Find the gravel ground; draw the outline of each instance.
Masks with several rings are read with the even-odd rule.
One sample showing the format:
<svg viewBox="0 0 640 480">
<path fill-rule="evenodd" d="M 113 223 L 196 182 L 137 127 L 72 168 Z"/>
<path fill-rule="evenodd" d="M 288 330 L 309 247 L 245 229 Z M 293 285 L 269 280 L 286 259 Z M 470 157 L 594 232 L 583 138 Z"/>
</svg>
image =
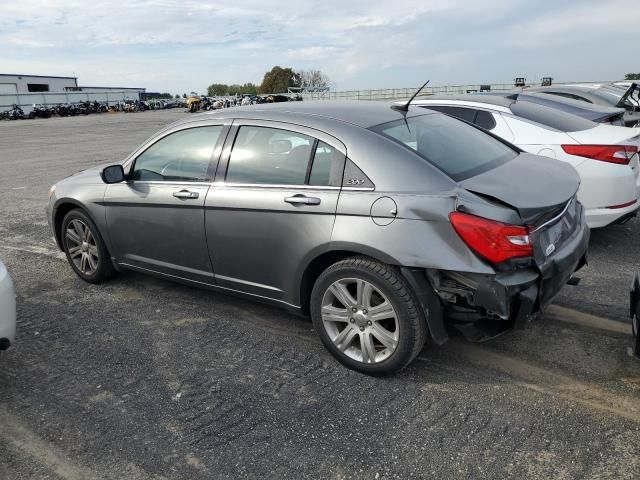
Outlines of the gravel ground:
<svg viewBox="0 0 640 480">
<path fill-rule="evenodd" d="M 18 337 L 15 346 L 0 356 L 0 479 L 11 479 L 390 478 L 589 478 L 636 479 L 640 473 L 640 362 L 627 355 L 632 338 L 626 333 L 628 289 L 634 269 L 640 270 L 640 221 L 593 233 L 590 265 L 583 270 L 579 287 L 565 287 L 556 303 L 575 310 L 569 317 L 548 314 L 523 331 L 510 333 L 491 343 L 474 346 L 457 337 L 442 347 L 427 345 L 416 362 L 400 374 L 386 378 L 369 378 L 339 366 L 319 343 L 309 320 L 273 308 L 132 273 L 124 273 L 105 285 L 95 286 L 79 281 L 55 247 L 44 216 L 47 188 L 58 179 L 93 165 L 120 159 L 152 133 L 185 113 L 167 111 L 0 123 L 0 256 L 13 276 L 18 294 Z M 584 313 L 609 318 L 590 318 L 586 323 Z"/>
</svg>

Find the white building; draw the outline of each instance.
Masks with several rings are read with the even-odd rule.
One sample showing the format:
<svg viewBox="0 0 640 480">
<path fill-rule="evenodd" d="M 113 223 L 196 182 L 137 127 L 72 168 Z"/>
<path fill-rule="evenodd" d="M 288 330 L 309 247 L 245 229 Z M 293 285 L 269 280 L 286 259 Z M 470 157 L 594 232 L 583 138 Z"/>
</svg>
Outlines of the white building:
<svg viewBox="0 0 640 480">
<path fill-rule="evenodd" d="M 40 93 L 45 92 L 63 92 L 67 88 L 74 88 L 78 87 L 77 78 L 73 77 L 42 76 L 36 75 L 5 74 L 0 74 L 0 94 Z"/>
<path fill-rule="evenodd" d="M 16 74 L 0 74 L 0 111 L 6 110 L 14 105 L 19 105 L 27 114 L 35 104 L 50 105 L 55 105 L 63 103 L 76 103 L 88 101 L 94 101 L 103 102 L 111 105 L 125 101 L 136 101 L 144 97 L 145 88 L 120 87 L 99 87 L 78 85 L 77 77 L 65 77 Z"/>
</svg>

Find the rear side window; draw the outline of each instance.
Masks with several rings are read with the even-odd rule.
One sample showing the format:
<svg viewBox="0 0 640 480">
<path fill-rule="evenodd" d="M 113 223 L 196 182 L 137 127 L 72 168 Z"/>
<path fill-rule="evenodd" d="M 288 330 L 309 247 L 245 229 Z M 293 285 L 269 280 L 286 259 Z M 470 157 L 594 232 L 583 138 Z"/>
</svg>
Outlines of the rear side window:
<svg viewBox="0 0 640 480">
<path fill-rule="evenodd" d="M 494 116 L 489 112 L 481 110 L 478 110 L 475 118 L 474 123 L 480 127 L 486 130 L 491 130 L 496 127 L 496 122 Z"/>
<path fill-rule="evenodd" d="M 242 126 L 237 134 L 232 150 L 226 175 L 226 182 L 254 184 L 293 185 L 304 185 L 308 167 L 314 142 L 314 138 L 298 133 L 284 130 L 265 127 L 249 126 Z"/>
<path fill-rule="evenodd" d="M 159 140 L 137 157 L 132 172 L 132 179 L 140 181 L 183 181 L 194 182 L 207 181 L 209 164 L 218 138 L 223 128 L 222 126 L 209 126 L 185 129 L 168 135 Z"/>
<path fill-rule="evenodd" d="M 490 135 L 472 126 L 445 115 L 435 114 L 427 114 L 378 125 L 370 129 L 397 142 L 414 151 L 456 181 L 460 181 L 482 173 L 503 164 L 517 156 L 518 152 Z"/>
<path fill-rule="evenodd" d="M 595 127 L 597 124 L 591 121 L 563 111 L 545 106 L 529 102 L 514 102 L 510 107 L 513 114 L 517 116 L 540 124 L 559 131 L 566 132 L 571 132 L 587 130 Z"/>
<path fill-rule="evenodd" d="M 424 107 L 426 108 L 444 113 L 451 116 L 473 123 L 476 114 L 476 110 L 471 109 L 462 107 L 444 106 L 440 105 L 434 106 L 428 106 Z"/>
<path fill-rule="evenodd" d="M 344 163 L 345 155 L 333 147 L 321 141 L 318 141 L 315 151 L 312 166 L 310 172 L 308 184 L 315 186 L 340 185 L 342 178 L 342 172 Z"/>
<path fill-rule="evenodd" d="M 444 106 L 426 106 L 423 108 L 426 108 L 444 113 L 451 116 L 473 123 L 486 130 L 490 130 L 496 127 L 496 123 L 492 114 L 485 111 L 462 107 Z"/>
</svg>

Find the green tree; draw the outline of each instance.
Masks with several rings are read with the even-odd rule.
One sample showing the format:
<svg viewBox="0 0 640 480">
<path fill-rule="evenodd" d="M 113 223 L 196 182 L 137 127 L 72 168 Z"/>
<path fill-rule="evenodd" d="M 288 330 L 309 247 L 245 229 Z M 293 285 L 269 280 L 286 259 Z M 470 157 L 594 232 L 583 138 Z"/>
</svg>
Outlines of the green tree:
<svg viewBox="0 0 640 480">
<path fill-rule="evenodd" d="M 283 68 L 279 66 L 274 66 L 271 70 L 265 73 L 260 89 L 261 93 L 286 93 L 289 86 L 290 87 L 296 87 L 300 86 L 300 77 L 291 67 Z"/>
<path fill-rule="evenodd" d="M 180 95 L 178 94 L 176 94 L 175 97 L 175 99 L 180 99 Z"/>
<path fill-rule="evenodd" d="M 215 83 L 208 86 L 207 91 L 207 95 L 210 96 L 225 96 L 229 94 L 229 86 L 225 84 L 221 84 Z"/>
<path fill-rule="evenodd" d="M 186 99 L 187 98 L 187 94 L 185 93 L 183 93 L 182 98 Z"/>
<path fill-rule="evenodd" d="M 254 84 L 249 82 L 242 85 L 241 89 L 241 93 L 243 94 L 247 94 L 254 95 L 258 93 L 258 86 Z"/>
<path fill-rule="evenodd" d="M 640 73 L 626 73 L 624 79 L 627 80 L 640 80 Z"/>
</svg>

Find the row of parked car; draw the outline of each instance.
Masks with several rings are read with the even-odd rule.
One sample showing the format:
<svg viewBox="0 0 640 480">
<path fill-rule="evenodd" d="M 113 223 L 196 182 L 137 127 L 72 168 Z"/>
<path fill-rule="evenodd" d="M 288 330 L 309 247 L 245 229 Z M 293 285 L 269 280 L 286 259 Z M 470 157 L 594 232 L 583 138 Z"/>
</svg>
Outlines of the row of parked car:
<svg viewBox="0 0 640 480">
<path fill-rule="evenodd" d="M 572 165 L 580 176 L 581 182 L 578 198 L 585 208 L 588 225 L 593 229 L 627 221 L 636 215 L 640 206 L 640 172 L 638 154 L 640 143 L 640 105 L 637 85 L 584 85 L 580 84 L 532 88 L 515 92 L 428 97 L 412 102 L 417 106 L 439 111 L 482 127 L 498 137 L 519 147 L 524 151 L 557 159 Z"/>
</svg>

